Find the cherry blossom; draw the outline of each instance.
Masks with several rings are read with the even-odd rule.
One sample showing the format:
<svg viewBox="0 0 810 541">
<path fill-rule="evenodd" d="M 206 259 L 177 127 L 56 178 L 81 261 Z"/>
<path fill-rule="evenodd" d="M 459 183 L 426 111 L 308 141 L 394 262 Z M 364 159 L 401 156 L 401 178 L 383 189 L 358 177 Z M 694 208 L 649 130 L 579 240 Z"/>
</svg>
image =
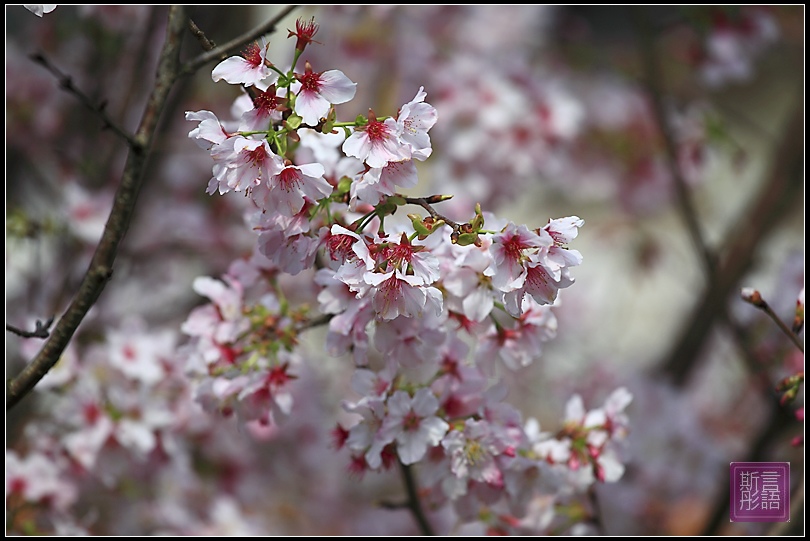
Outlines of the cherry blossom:
<svg viewBox="0 0 810 541">
<path fill-rule="evenodd" d="M 262 39 L 261 45 L 255 42 L 251 43 L 244 52 L 244 56 L 232 56 L 219 63 L 212 71 L 212 78 L 214 82 L 224 80 L 231 84 L 242 84 L 248 87 L 253 86 L 262 81 L 272 85 L 278 78 L 278 74 L 268 67 L 266 56 L 270 45 Z"/>
<path fill-rule="evenodd" d="M 397 117 L 397 124 L 401 141 L 411 148 L 410 156 L 414 159 L 423 160 L 428 158 L 432 152 L 432 148 L 428 132 L 436 123 L 438 119 L 438 114 L 435 108 L 423 100 L 428 96 L 423 87 L 421 87 L 412 101 L 402 106 Z"/>
<path fill-rule="evenodd" d="M 442 446 L 451 460 L 451 470 L 456 477 L 462 480 L 473 480 L 496 485 L 502 483 L 502 473 L 494 458 L 504 452 L 508 446 L 493 434 L 492 428 L 488 422 L 481 420 L 467 419 L 462 429 L 450 430 L 442 441 Z"/>
<path fill-rule="evenodd" d="M 381 168 L 386 166 L 389 162 L 409 159 L 411 154 L 408 147 L 402 144 L 399 137 L 400 128 L 394 118 L 387 118 L 381 121 L 370 110 L 368 123 L 363 126 L 356 128 L 343 144 L 342 148 L 346 155 L 363 161 L 371 168 Z"/>
<path fill-rule="evenodd" d="M 269 190 L 264 196 L 262 208 L 266 211 L 279 213 L 285 216 L 293 216 L 299 213 L 304 206 L 305 198 L 309 198 L 310 201 L 317 201 L 331 194 L 333 188 L 324 180 L 325 169 L 320 163 L 312 163 L 298 166 L 288 165 L 268 180 Z"/>
<path fill-rule="evenodd" d="M 283 113 L 287 109 L 286 102 L 286 89 L 277 87 L 271 84 L 268 88 L 258 93 L 256 97 L 251 100 L 251 108 L 242 113 L 240 117 L 239 131 L 261 131 L 266 130 L 271 127 L 273 123 L 280 123 L 282 119 Z"/>
<path fill-rule="evenodd" d="M 438 445 L 449 428 L 448 423 L 436 416 L 440 403 L 428 388 L 421 388 L 415 392 L 412 397 L 403 391 L 396 391 L 387 402 L 388 412 L 381 428 L 383 440 L 396 441 L 398 455 L 403 464 L 408 465 L 413 464 L 421 460 L 429 447 Z"/>
<path fill-rule="evenodd" d="M 530 256 L 538 254 L 542 250 L 546 251 L 553 243 L 553 239 L 546 231 L 539 232 L 530 231 L 525 225 L 518 226 L 511 223 L 505 227 L 503 231 L 493 236 L 490 251 L 494 260 L 484 274 L 492 277 L 493 286 L 503 292 L 511 292 L 523 287 L 527 277 L 527 265 L 530 260 Z"/>
<path fill-rule="evenodd" d="M 212 193 L 212 186 L 218 186 L 220 194 L 226 193 L 232 189 L 236 191 L 246 191 L 265 182 L 269 182 L 272 177 L 279 174 L 284 167 L 282 159 L 270 149 L 269 143 L 265 140 L 249 139 L 239 135 L 227 139 L 221 144 L 212 147 L 212 156 L 215 161 L 214 176 L 209 184 L 208 192 Z"/>
<path fill-rule="evenodd" d="M 222 144 L 230 135 L 224 128 L 215 114 L 209 111 L 202 110 L 197 112 L 187 111 L 185 115 L 186 120 L 199 122 L 198 126 L 189 132 L 188 137 L 192 139 L 202 149 L 209 150 L 216 145 Z"/>
<path fill-rule="evenodd" d="M 183 187 L 171 193 L 179 215 L 193 194 L 219 193 L 179 252 L 190 295 L 176 324 L 186 337 L 148 329 L 141 320 L 122 320 L 101 336 L 85 333 L 69 360 L 86 368 L 89 378 L 72 371 L 38 388 L 59 412 L 31 439 L 56 459 L 51 471 L 38 458 L 34 468 L 49 483 L 88 479 L 104 485 L 104 494 L 124 490 L 134 478 L 155 487 L 161 498 L 119 510 L 121 530 L 135 525 L 157 534 L 285 531 L 259 521 L 268 508 L 289 506 L 289 501 L 307 501 L 295 512 L 294 522 L 352 498 L 338 498 L 345 486 L 357 483 L 345 474 L 380 473 L 398 463 L 417 476 L 417 499 L 465 527 L 486 532 L 548 533 L 556 504 L 598 482 L 622 476 L 621 455 L 614 445 L 628 433 L 629 391 L 613 393 L 601 410 L 569 402 L 569 415 L 560 431 L 540 433 L 508 402 L 509 378 L 544 355 L 545 343 L 557 335 L 558 290 L 574 283 L 570 268 L 583 262 L 572 246 L 584 221 L 573 215 L 540 224 L 520 225 L 480 210 L 492 188 L 471 183 L 460 190 L 451 183 L 473 172 L 505 193 L 513 180 L 479 167 L 486 154 L 505 162 L 499 172 L 530 171 L 561 141 L 574 141 L 587 117 L 561 86 L 533 106 L 520 77 L 481 77 L 481 66 L 474 62 L 425 76 L 444 85 L 412 85 L 419 90 L 394 115 L 339 120 L 336 106 L 354 100 L 358 85 L 337 69 L 315 72 L 307 60 L 302 73 L 295 70 L 300 56 L 320 30 L 314 19 L 298 21 L 287 37 L 296 37 L 291 67 L 278 70 L 265 40 L 215 66 L 212 80 L 250 88 L 236 88 L 228 119 L 212 110 L 185 111 L 185 119 L 197 124 L 187 134 L 211 169 L 206 187 L 181 159 L 175 164 Z M 403 194 L 419 186 L 418 166 L 434 154 L 432 133 L 440 114 L 426 99 L 432 86 L 452 115 L 469 115 L 470 126 L 445 141 L 455 162 L 430 171 L 447 172 L 448 184 L 419 198 Z M 389 520 L 388 509 L 347 510 L 342 505 L 328 516 L 365 528 L 363 513 Z M 202 238 L 211 243 L 204 258 L 188 263 L 185 250 Z M 285 487 L 286 478 L 297 478 L 296 492 L 267 498 L 266 486 Z M 201 269 L 211 255 L 226 272 L 209 276 Z M 6 462 L 24 471 L 16 456 Z M 30 501 L 20 482 L 13 488 Z M 336 445 L 323 441 L 331 429 Z M 84 499 L 93 492 L 77 484 Z"/>
<path fill-rule="evenodd" d="M 297 38 L 295 46 L 296 51 L 304 51 L 307 45 L 314 42 L 317 43 L 313 38 L 320 26 L 314 22 L 314 17 L 308 21 L 304 21 L 302 18 L 296 19 L 296 31 L 289 30 L 288 38 L 295 36 Z"/>
<path fill-rule="evenodd" d="M 356 91 L 356 84 L 349 79 L 340 70 L 330 70 L 323 72 L 313 72 L 311 66 L 308 62 L 305 67 L 305 74 L 296 75 L 301 87 L 297 91 L 294 111 L 302 117 L 304 123 L 310 126 L 316 126 L 322 118 L 326 117 L 331 106 L 348 102 L 354 98 Z"/>
<path fill-rule="evenodd" d="M 61 510 L 65 510 L 74 503 L 77 497 L 77 488 L 68 481 L 63 470 L 66 466 L 62 461 L 36 452 L 31 453 L 24 457 L 20 457 L 14 450 L 6 449 L 5 459 L 6 485 L 6 495 L 7 499 L 14 494 L 18 494 L 26 501 L 38 503 L 42 502 Z"/>
</svg>

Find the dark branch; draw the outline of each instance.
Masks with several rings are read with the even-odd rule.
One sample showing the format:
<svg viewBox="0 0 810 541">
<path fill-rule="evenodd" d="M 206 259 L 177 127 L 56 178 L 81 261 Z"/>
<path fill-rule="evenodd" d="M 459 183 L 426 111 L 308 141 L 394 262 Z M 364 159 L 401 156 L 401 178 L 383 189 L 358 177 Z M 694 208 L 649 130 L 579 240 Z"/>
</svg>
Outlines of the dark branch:
<svg viewBox="0 0 810 541">
<path fill-rule="evenodd" d="M 36 53 L 31 55 L 32 60 L 41 65 L 53 74 L 59 81 L 61 88 L 72 94 L 88 109 L 100 117 L 103 123 L 103 129 L 110 129 L 126 141 L 133 150 L 138 148 L 138 143 L 130 133 L 109 117 L 106 111 L 107 104 L 106 100 L 99 103 L 95 103 L 84 93 L 77 88 L 73 82 L 71 77 L 61 72 L 57 67 L 50 63 L 44 55 L 40 53 Z"/>
<path fill-rule="evenodd" d="M 298 332 L 328 324 L 335 314 L 325 314 L 321 316 L 310 320 L 308 320 L 303 322 L 296 326 L 296 331 Z"/>
<path fill-rule="evenodd" d="M 400 196 L 408 203 L 418 205 L 426 210 L 434 220 L 443 220 L 448 225 L 457 230 L 461 225 L 440 214 L 430 204 L 436 200 L 440 201 L 442 196 L 438 197 L 434 196 L 426 198 L 422 197 L 410 197 Z"/>
<path fill-rule="evenodd" d="M 750 303 L 764 312 L 776 323 L 778 328 L 782 331 L 801 352 L 804 353 L 804 347 L 797 335 L 792 332 L 790 328 L 784 323 L 765 300 L 760 297 L 758 303 Z"/>
<path fill-rule="evenodd" d="M 104 231 L 86 273 L 72 302 L 58 321 L 50 336 L 34 359 L 8 384 L 6 409 L 10 409 L 32 390 L 36 385 L 58 361 L 79 325 L 100 295 L 113 272 L 113 267 L 120 243 L 128 229 L 143 180 L 147 161 L 160 116 L 178 72 L 180 45 L 185 21 L 184 8 L 180 6 L 171 6 L 166 37 L 160 56 L 155 84 L 147 103 L 138 129 L 133 140 L 124 170 Z"/>
<path fill-rule="evenodd" d="M 7 331 L 11 332 L 25 338 L 48 338 L 49 334 L 49 329 L 56 317 L 52 315 L 49 319 L 43 322 L 42 320 L 37 320 L 35 324 L 35 331 L 26 331 L 7 323 L 6 326 Z"/>
<path fill-rule="evenodd" d="M 423 511 L 419 497 L 416 483 L 413 477 L 412 471 L 410 467 L 399 462 L 401 473 L 405 484 L 408 497 L 407 506 L 413 514 L 423 535 L 433 536 L 435 534 Z"/>
<path fill-rule="evenodd" d="M 202 29 L 190 18 L 188 22 L 189 29 L 205 51 L 210 51 L 216 48 L 216 43 L 209 39 Z M 243 84 L 241 86 L 244 91 L 250 96 L 252 100 L 255 100 L 257 96 L 257 89 L 254 87 L 248 87 Z M 227 58 L 227 54 L 221 53 L 219 56 L 219 60 L 224 60 Z"/>
<path fill-rule="evenodd" d="M 291 5 L 284 9 L 278 14 L 267 22 L 224 44 L 213 49 L 208 50 L 185 64 L 179 72 L 180 76 L 188 75 L 193 73 L 209 62 L 216 60 L 222 60 L 241 48 L 248 43 L 255 40 L 264 35 L 274 32 L 278 23 L 299 6 Z M 192 31 L 199 41 L 201 38 L 201 31 L 199 36 L 192 26 Z M 203 35 L 201 39 L 208 40 Z"/>
<path fill-rule="evenodd" d="M 794 205 L 803 201 L 802 195 L 804 156 L 804 114 L 802 102 L 790 111 L 787 124 L 777 145 L 768 170 L 750 204 L 740 215 L 730 230 L 729 236 L 723 243 L 725 254 L 718 266 L 715 283 L 709 285 L 697 297 L 699 301 L 685 321 L 684 327 L 676 338 L 671 349 L 658 368 L 673 379 L 676 385 L 684 384 L 699 358 L 700 350 L 718 319 L 724 317 L 727 301 L 732 292 L 739 287 L 738 282 L 753 263 L 756 252 L 761 243 Z"/>
<path fill-rule="evenodd" d="M 653 114 L 663 140 L 667 163 L 675 188 L 679 211 L 686 225 L 694 246 L 702 260 L 709 283 L 713 281 L 716 268 L 716 257 L 707 244 L 701 229 L 697 214 L 690 197 L 689 190 L 679 163 L 677 145 L 668 121 L 663 98 L 663 84 L 656 52 L 654 39 L 651 33 L 645 7 L 637 7 L 635 10 L 640 49 L 642 53 L 644 75 L 653 109 Z"/>
</svg>

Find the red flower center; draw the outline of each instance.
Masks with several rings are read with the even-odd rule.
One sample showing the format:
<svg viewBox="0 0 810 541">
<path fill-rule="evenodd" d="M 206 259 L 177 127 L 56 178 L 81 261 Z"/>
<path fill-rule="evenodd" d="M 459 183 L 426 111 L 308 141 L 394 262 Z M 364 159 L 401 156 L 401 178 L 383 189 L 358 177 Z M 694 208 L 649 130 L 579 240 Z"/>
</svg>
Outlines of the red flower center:
<svg viewBox="0 0 810 541">
<path fill-rule="evenodd" d="M 371 118 L 368 123 L 364 128 L 369 138 L 372 142 L 384 140 L 389 134 L 389 130 L 385 123 Z"/>
<path fill-rule="evenodd" d="M 248 63 L 255 67 L 261 66 L 264 62 L 261 49 L 258 44 L 254 42 L 247 47 L 243 53 L 244 57 Z"/>
<path fill-rule="evenodd" d="M 309 92 L 318 92 L 320 88 L 321 84 L 320 79 L 320 74 L 313 72 L 308 72 L 298 78 L 301 83 L 303 88 L 303 89 Z"/>
<path fill-rule="evenodd" d="M 289 166 L 281 171 L 278 176 L 278 181 L 281 188 L 288 192 L 292 191 L 296 187 L 303 183 L 303 175 L 299 170 Z"/>
</svg>

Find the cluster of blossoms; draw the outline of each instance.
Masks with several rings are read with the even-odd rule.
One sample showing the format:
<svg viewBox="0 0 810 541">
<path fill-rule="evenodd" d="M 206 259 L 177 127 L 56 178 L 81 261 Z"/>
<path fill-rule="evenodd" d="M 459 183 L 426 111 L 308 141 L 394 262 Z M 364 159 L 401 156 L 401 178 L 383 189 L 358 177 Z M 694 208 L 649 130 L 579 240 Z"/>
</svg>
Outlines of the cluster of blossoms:
<svg viewBox="0 0 810 541">
<path fill-rule="evenodd" d="M 231 57 L 213 68 L 212 79 L 242 86 L 246 93 L 233 106 L 240 119 L 223 122 L 211 111 L 186 112 L 186 119 L 199 123 L 188 135 L 214 159 L 208 194 L 240 192 L 253 203 L 249 221 L 258 238 L 252 255 L 234 262 L 222 279 L 198 278 L 194 290 L 212 301 L 194 310 L 182 329 L 193 339 L 187 346 L 188 372 L 197 382 L 195 395 L 207 410 L 236 415 L 258 430 L 273 428 L 293 407 L 290 390 L 300 362 L 297 350 L 301 333 L 316 324 L 329 322 L 325 348 L 333 355 L 349 354 L 355 363 L 351 389 L 359 396 L 344 401 L 343 408 L 353 421 L 334 429 L 335 446 L 349 450 L 351 470 L 358 473 L 420 463 L 432 504 L 453 501 L 464 519 L 481 520 L 497 530 L 525 519 L 541 530 L 551 523 L 529 515 L 533 498 L 550 496 L 527 472 L 566 471 L 556 476 L 564 486 L 582 489 L 594 482 L 616 480 L 622 472 L 613 447 L 625 435 L 628 393 L 620 388 L 601 409 L 586 413 L 579 398 L 570 403 L 565 428 L 557 435 L 539 433 L 535 422 L 524 423 L 518 410 L 504 401 L 508 390 L 500 379 L 501 370 L 520 370 L 539 356 L 543 343 L 555 337 L 557 322 L 551 308 L 559 302 L 558 291 L 575 283 L 570 269 L 582 263 L 580 252 L 569 248 L 584 220 L 576 216 L 559 218 L 533 229 L 498 218 L 477 206 L 470 221 L 460 224 L 438 213 L 433 207 L 451 196 L 408 197 L 399 191 L 418 185 L 416 164 L 432 155 L 429 132 L 439 117 L 423 88 L 392 117 L 378 117 L 372 110 L 350 122 L 338 121 L 335 107 L 354 98 L 356 85 L 340 70 L 318 71 L 307 61 L 302 72 L 295 67 L 319 27 L 313 21 L 299 20 L 288 36 L 296 38 L 294 57 L 286 70 L 267 59 L 268 44 L 252 44 L 243 56 Z M 308 306 L 293 307 L 279 282 L 284 275 L 310 278 L 317 288 L 318 314 Z M 408 204 L 424 208 L 430 215 L 410 214 L 402 221 L 398 209 Z M 492 516 L 480 509 L 496 509 L 499 501 L 508 508 Z"/>
<path fill-rule="evenodd" d="M 692 55 L 700 76 L 707 86 L 717 87 L 730 83 L 745 82 L 753 77 L 755 60 L 779 38 L 779 28 L 769 8 L 758 6 L 745 6 L 738 9 L 717 8 L 711 9 L 707 31 L 699 46 L 695 47 Z"/>
</svg>

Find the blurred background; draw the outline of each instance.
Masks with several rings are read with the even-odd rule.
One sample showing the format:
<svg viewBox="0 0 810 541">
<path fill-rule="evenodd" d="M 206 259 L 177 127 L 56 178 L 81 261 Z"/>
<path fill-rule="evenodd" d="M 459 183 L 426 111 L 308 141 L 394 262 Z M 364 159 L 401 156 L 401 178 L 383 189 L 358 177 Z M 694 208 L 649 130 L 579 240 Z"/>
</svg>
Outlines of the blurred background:
<svg viewBox="0 0 810 541">
<path fill-rule="evenodd" d="M 586 222 L 571 247 L 581 251 L 585 262 L 572 271 L 577 283 L 560 293 L 558 333 L 530 366 L 511 375 L 509 400 L 545 428 L 559 426 L 567 397 L 580 392 L 589 407 L 598 407 L 615 387 L 626 386 L 633 395 L 623 478 L 596 490 L 602 535 L 756 535 L 774 531 L 771 523 L 728 523 L 728 466 L 731 461 L 789 461 L 799 512 L 781 533 L 803 534 L 804 387 L 794 403 L 780 407 L 777 382 L 804 369 L 804 355 L 762 311 L 740 299 L 741 287 L 754 287 L 790 327 L 804 283 L 804 6 L 447 6 L 307 6 L 292 11 L 269 39 L 273 61 L 285 69 L 294 44 L 286 38 L 297 17 L 314 17 L 321 29 L 303 57 L 317 71 L 339 69 L 359 85 L 355 99 L 337 107 L 339 120 L 362 114 L 392 115 L 423 86 L 440 119 L 430 133 L 434 154 L 419 165 L 418 195 L 453 194 L 440 210 L 458 221 L 469 221 L 476 203 L 500 217 L 537 229 L 550 219 L 576 215 Z M 40 18 L 18 6 L 6 6 L 6 323 L 25 329 L 65 309 L 86 269 L 104 225 L 124 164 L 127 146 L 61 87 L 59 78 L 29 56 L 40 53 L 125 128 L 135 131 L 154 77 L 157 53 L 164 39 L 167 8 L 143 6 L 61 6 Z M 328 358 L 317 330 L 307 348 L 316 368 L 302 380 L 291 425 L 268 440 L 255 440 L 226 420 L 198 420 L 181 394 L 163 396 L 175 411 L 187 411 L 186 424 L 174 444 L 188 460 L 158 477 L 124 453 L 100 455 L 84 475 L 73 471 L 62 526 L 99 534 L 147 533 L 408 534 L 416 531 L 408 512 L 383 509 L 377 503 L 400 490 L 396 476 L 369 476 L 354 482 L 328 441 L 348 375 L 346 360 Z M 226 119 L 239 90 L 209 77 L 213 63 L 177 83 L 164 112 L 131 228 L 122 244 L 113 277 L 64 356 L 80 380 L 82 370 L 102 366 L 114 333 L 155 343 L 167 360 L 183 340 L 178 327 L 201 300 L 190 285 L 196 276 L 219 276 L 256 242 L 243 221 L 245 200 L 205 195 L 212 162 L 189 138 L 184 112 L 206 109 Z M 6 417 L 6 447 L 22 457 L 71 432 L 75 419 L 54 413 L 67 377 L 47 383 Z M 280 6 L 187 7 L 191 19 L 218 45 L 274 17 Z M 6 333 L 7 380 L 17 373 L 41 343 Z M 189 34 L 181 58 L 197 56 L 201 47 Z M 440 512 L 432 518 L 452 533 L 450 519 Z M 129 509 L 112 521 L 104 510 L 118 512 L 125 501 Z"/>
</svg>

